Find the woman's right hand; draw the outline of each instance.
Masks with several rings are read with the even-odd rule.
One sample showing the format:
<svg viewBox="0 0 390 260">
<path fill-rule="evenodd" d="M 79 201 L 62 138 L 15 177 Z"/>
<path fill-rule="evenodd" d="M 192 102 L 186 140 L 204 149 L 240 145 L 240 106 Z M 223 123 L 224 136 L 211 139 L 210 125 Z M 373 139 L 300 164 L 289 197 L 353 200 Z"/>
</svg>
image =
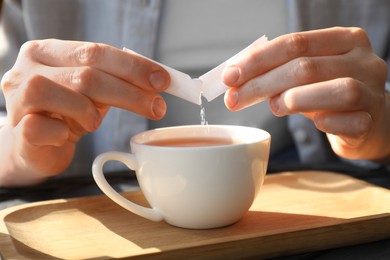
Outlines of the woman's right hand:
<svg viewBox="0 0 390 260">
<path fill-rule="evenodd" d="M 166 105 L 162 97 L 157 93 L 165 90 L 170 84 L 169 74 L 160 66 L 130 51 L 124 51 L 105 44 L 48 39 L 28 42 L 23 45 L 13 68 L 4 75 L 1 84 L 6 99 L 7 117 L 7 124 L 0 129 L 2 142 L 8 144 L 1 148 L 1 157 L 10 159 L 13 164 L 6 169 L 0 169 L 0 185 L 24 185 L 38 182 L 48 176 L 56 175 L 65 170 L 73 159 L 75 145 L 82 136 L 97 129 L 111 106 L 122 108 L 152 119 L 160 119 L 165 115 Z M 24 176 L 24 180 L 15 180 L 14 170 L 29 172 L 29 176 Z"/>
</svg>

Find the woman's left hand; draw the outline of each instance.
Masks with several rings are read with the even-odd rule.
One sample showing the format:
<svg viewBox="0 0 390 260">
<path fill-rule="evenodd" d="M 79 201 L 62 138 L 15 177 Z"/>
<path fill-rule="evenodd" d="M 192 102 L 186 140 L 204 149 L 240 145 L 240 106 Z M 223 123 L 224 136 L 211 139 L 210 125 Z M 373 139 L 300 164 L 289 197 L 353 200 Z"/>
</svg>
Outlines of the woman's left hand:
<svg viewBox="0 0 390 260">
<path fill-rule="evenodd" d="M 367 35 L 365 31 L 359 28 L 345 28 L 337 27 L 326 29 L 295 33 L 281 36 L 264 44 L 254 44 L 231 62 L 225 69 L 223 75 L 223 80 L 230 88 L 225 95 L 225 104 L 231 110 L 236 111 L 260 102 L 269 98 L 272 112 L 277 116 L 283 116 L 296 113 L 300 113 L 311 119 L 318 129 L 326 133 L 333 149 L 340 156 L 352 159 L 362 159 L 390 161 L 390 97 L 385 91 L 385 84 L 388 70 L 386 63 L 374 53 Z"/>
</svg>

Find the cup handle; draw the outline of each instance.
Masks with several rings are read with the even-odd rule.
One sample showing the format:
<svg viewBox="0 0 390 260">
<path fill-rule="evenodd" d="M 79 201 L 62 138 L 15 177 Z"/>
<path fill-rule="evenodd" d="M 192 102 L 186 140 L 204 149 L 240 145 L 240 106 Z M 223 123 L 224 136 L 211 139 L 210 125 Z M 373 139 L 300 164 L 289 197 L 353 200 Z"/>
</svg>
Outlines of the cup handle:
<svg viewBox="0 0 390 260">
<path fill-rule="evenodd" d="M 126 209 L 138 215 L 153 221 L 159 221 L 163 220 L 163 217 L 156 209 L 144 207 L 128 200 L 122 196 L 110 186 L 103 174 L 103 167 L 105 163 L 112 160 L 117 161 L 124 163 L 127 167 L 133 170 L 137 170 L 138 166 L 137 160 L 133 154 L 126 153 L 120 152 L 108 152 L 98 155 L 93 163 L 92 167 L 93 177 L 98 186 L 108 197 L 121 206 Z"/>
</svg>

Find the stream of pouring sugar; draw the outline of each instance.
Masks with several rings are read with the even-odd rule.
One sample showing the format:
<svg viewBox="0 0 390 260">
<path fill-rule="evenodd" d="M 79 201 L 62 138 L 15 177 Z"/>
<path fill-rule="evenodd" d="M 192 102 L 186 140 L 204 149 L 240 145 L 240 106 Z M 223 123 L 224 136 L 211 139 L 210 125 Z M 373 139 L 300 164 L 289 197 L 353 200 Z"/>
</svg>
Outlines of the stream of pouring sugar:
<svg viewBox="0 0 390 260">
<path fill-rule="evenodd" d="M 208 123 L 206 119 L 205 107 L 203 105 L 202 99 L 203 93 L 201 92 L 199 97 L 200 103 L 199 101 L 200 105 L 200 113 L 201 125 L 208 125 Z"/>
</svg>

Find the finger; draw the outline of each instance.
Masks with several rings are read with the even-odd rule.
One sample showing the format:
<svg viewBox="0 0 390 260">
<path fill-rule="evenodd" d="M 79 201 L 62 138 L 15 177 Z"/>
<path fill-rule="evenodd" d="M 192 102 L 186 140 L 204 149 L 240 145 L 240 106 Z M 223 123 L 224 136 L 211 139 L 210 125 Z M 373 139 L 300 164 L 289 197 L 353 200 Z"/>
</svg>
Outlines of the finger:
<svg viewBox="0 0 390 260">
<path fill-rule="evenodd" d="M 297 58 L 272 70 L 254 78 L 244 83 L 241 87 L 237 88 L 237 95 L 240 95 L 238 106 L 236 110 L 252 105 L 258 102 L 279 94 L 286 90 L 294 87 L 317 82 L 330 80 L 335 78 L 344 77 L 364 78 L 363 73 L 357 73 L 357 66 L 350 66 L 353 61 L 348 57 L 341 55 L 340 56 L 312 57 Z"/>
<path fill-rule="evenodd" d="M 331 146 L 333 151 L 338 155 L 344 158 L 355 160 L 361 160 L 362 158 L 367 156 L 367 154 L 371 154 L 372 153 L 372 149 L 364 149 L 364 150 L 361 148 L 363 144 L 367 141 L 366 138 L 352 138 L 344 136 L 339 135 L 327 134 L 327 137 Z"/>
<path fill-rule="evenodd" d="M 28 166 L 31 171 L 36 171 L 43 177 L 53 176 L 64 171 L 70 164 L 74 154 L 75 144 L 68 141 L 68 137 L 69 129 L 65 123 L 60 120 L 46 117 L 38 114 L 29 114 L 24 117 L 15 128 L 15 134 L 22 138 L 16 138 L 16 147 L 20 152 L 19 154 L 23 161 Z"/>
<path fill-rule="evenodd" d="M 316 83 L 288 89 L 281 94 L 273 97 L 270 101 L 270 106 L 273 113 L 278 116 L 283 116 L 296 113 L 331 112 L 344 111 L 354 111 L 368 108 L 370 100 L 373 100 L 371 93 L 362 82 L 356 80 L 351 78 L 342 78 L 338 79 Z"/>
<path fill-rule="evenodd" d="M 241 55 L 232 60 L 225 69 L 222 76 L 225 84 L 232 86 L 239 86 L 255 76 L 260 75 L 272 69 L 288 62 L 298 57 L 331 56 L 343 54 L 348 52 L 356 46 L 370 47 L 367 35 L 362 29 L 356 28 L 331 28 L 327 29 L 319 30 L 295 33 L 281 36 L 271 41 L 253 48 L 250 48 Z"/>
<path fill-rule="evenodd" d="M 372 117 L 368 112 L 364 111 L 352 111 L 354 112 L 332 113 L 319 113 L 314 116 L 313 120 L 317 128 L 322 131 L 326 133 L 347 138 L 346 140 L 359 140 L 368 135 L 374 123 Z"/>
<path fill-rule="evenodd" d="M 93 103 L 86 97 L 72 90 L 58 84 L 45 77 L 39 75 L 35 75 L 23 83 L 20 89 L 6 92 L 8 103 L 7 109 L 10 115 L 11 121 L 14 126 L 18 124 L 19 122 L 25 115 L 45 112 L 58 114 L 62 116 L 72 118 L 81 126 L 88 131 L 92 131 L 96 130 L 102 120 Z"/>
<path fill-rule="evenodd" d="M 141 89 L 130 83 L 96 69 L 88 67 L 79 67 L 75 68 L 71 67 L 65 68 L 54 68 L 46 67 L 45 70 L 49 78 L 54 81 L 86 96 L 96 104 L 117 107 L 128 110 L 151 119 L 160 119 L 165 115 L 166 109 L 166 105 L 161 96 L 154 92 L 148 91 Z"/>
<path fill-rule="evenodd" d="M 54 118 L 52 118 L 38 114 L 29 114 L 24 116 L 17 126 L 16 128 L 18 133 L 23 139 L 26 142 L 32 145 L 39 146 L 61 146 L 68 140 L 69 136 L 69 127 L 61 120 Z"/>
<path fill-rule="evenodd" d="M 83 42 L 71 41 L 64 41 L 53 39 L 47 40 L 31 41 L 23 45 L 21 51 L 22 55 L 27 55 L 36 61 L 48 66 L 59 67 L 70 67 L 89 66 L 100 70 L 120 78 L 142 88 L 150 90 L 153 89 L 160 91 L 164 90 L 170 85 L 170 79 L 169 75 L 161 66 L 134 53 L 124 51 L 105 44 Z"/>
</svg>

